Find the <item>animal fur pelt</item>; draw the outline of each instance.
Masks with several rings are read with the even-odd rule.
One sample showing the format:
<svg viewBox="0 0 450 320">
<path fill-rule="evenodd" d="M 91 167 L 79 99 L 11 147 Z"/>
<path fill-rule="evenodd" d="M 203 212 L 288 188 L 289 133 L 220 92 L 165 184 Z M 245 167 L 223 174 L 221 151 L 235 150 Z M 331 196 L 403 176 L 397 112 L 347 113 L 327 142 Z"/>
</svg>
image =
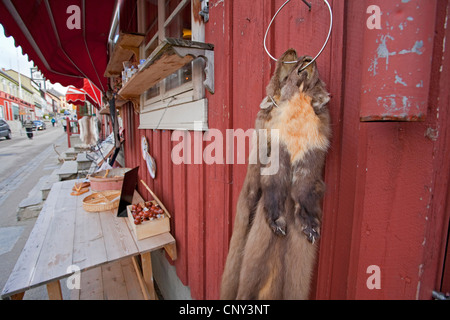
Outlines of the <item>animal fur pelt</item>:
<svg viewBox="0 0 450 320">
<path fill-rule="evenodd" d="M 85 144 L 89 146 L 95 145 L 97 142 L 99 138 L 99 133 L 98 118 L 94 116 L 84 116 L 78 121 L 80 129 L 80 138 L 83 144 Z"/>
<path fill-rule="evenodd" d="M 316 258 L 317 240 L 320 236 L 321 208 L 320 203 L 325 190 L 322 173 L 330 136 L 329 114 L 326 105 L 329 100 L 329 95 L 320 79 L 315 62 L 302 71 L 302 67 L 311 61 L 310 56 L 298 59 L 296 51 L 291 49 L 284 53 L 278 61 L 275 72 L 267 88 L 267 96 L 263 101 L 255 123 L 256 135 L 250 157 L 258 159 L 255 153 L 268 152 L 278 142 L 279 156 L 279 169 L 274 175 L 261 175 L 261 169 L 265 166 L 259 162 L 248 165 L 247 174 L 238 201 L 234 228 L 221 285 L 221 299 L 305 299 L 309 297 L 311 279 Z M 280 139 L 272 139 L 269 132 L 267 150 L 260 150 L 259 143 L 261 136 L 259 129 L 278 130 Z M 285 64 L 284 61 L 299 61 L 294 64 Z"/>
</svg>

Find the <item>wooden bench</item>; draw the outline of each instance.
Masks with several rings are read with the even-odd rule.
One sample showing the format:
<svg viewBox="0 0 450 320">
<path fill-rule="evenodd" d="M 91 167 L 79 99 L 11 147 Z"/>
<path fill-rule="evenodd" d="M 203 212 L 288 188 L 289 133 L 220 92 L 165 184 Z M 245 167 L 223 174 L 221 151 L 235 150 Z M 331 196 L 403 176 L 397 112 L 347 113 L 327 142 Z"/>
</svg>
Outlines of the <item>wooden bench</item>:
<svg viewBox="0 0 450 320">
<path fill-rule="evenodd" d="M 150 252 L 164 248 L 173 261 L 177 259 L 175 239 L 168 233 L 137 241 L 127 218 L 120 218 L 116 216 L 116 210 L 92 213 L 85 211 L 82 206 L 82 200 L 92 192 L 86 193 L 80 196 L 71 196 L 70 193 L 74 184 L 74 180 L 61 182 L 54 184 L 24 248 L 2 292 L 2 298 L 21 299 L 25 291 L 38 286 L 47 285 L 47 289 L 50 299 L 62 299 L 61 289 L 59 280 L 71 276 L 74 272 L 72 265 L 77 267 L 82 272 L 109 264 L 127 258 L 131 259 L 145 298 L 155 299 Z M 135 201 L 142 198 L 135 192 Z M 149 292 L 147 297 L 144 292 Z"/>
<path fill-rule="evenodd" d="M 134 261 L 135 257 L 123 259 L 91 269 L 85 271 L 80 274 L 80 289 L 75 288 L 70 290 L 70 300 L 149 300 L 149 295 L 148 290 L 142 285 L 143 281 L 141 273 L 136 272 Z M 67 281 L 71 281 L 70 277 Z"/>
</svg>

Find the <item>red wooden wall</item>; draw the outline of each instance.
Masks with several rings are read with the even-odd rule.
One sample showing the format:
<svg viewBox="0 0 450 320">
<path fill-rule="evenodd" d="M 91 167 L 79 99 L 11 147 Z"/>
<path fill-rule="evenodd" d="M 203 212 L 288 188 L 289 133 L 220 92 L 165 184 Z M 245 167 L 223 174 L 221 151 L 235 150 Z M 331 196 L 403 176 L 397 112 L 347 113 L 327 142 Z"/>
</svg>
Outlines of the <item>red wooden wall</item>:
<svg viewBox="0 0 450 320">
<path fill-rule="evenodd" d="M 391 1 L 345 1 L 345 23 L 342 36 L 344 43 L 341 112 L 339 118 L 333 118 L 333 124 L 341 124 L 339 134 L 335 138 L 327 165 L 326 182 L 335 194 L 328 193 L 325 200 L 325 214 L 318 273 L 317 298 L 383 299 L 430 299 L 432 290 L 439 290 L 449 222 L 449 115 L 449 78 L 448 41 L 449 29 L 447 24 L 449 11 L 449 1 L 396 1 L 396 9 L 388 12 L 383 12 L 383 8 L 391 8 Z M 431 53 L 428 63 L 420 62 L 422 68 L 428 72 L 430 86 L 428 96 L 422 103 L 426 106 L 426 117 L 423 122 L 361 122 L 363 103 L 377 105 L 377 101 L 366 99 L 363 87 L 378 82 L 392 85 L 390 94 L 395 95 L 406 90 L 402 84 L 397 84 L 387 77 L 377 78 L 367 78 L 367 63 L 380 53 L 363 51 L 368 38 L 376 41 L 366 27 L 366 19 L 370 16 L 362 14 L 372 4 L 379 5 L 383 13 L 381 35 L 400 36 L 401 27 L 392 24 L 392 19 L 402 17 L 404 6 L 411 5 L 423 8 L 422 13 L 429 6 L 436 8 L 425 19 L 424 23 L 432 23 L 434 27 L 433 39 L 425 38 L 423 50 Z M 368 277 L 367 268 L 372 265 L 380 266 L 381 273 L 381 290 L 369 290 L 366 284 Z M 390 65 L 382 68 L 409 70 L 406 59 L 394 61 L 391 56 Z M 417 90 L 416 85 L 410 83 L 404 94 L 414 96 Z M 407 35 L 411 48 L 418 39 L 412 34 Z M 388 50 L 394 51 L 393 46 L 388 44 Z M 413 54 L 419 61 L 422 55 Z M 411 78 L 405 74 L 406 83 Z"/>
<path fill-rule="evenodd" d="M 448 232 L 450 115 L 449 84 L 450 73 L 449 26 L 445 23 L 450 11 L 448 0 L 398 2 L 400 12 L 403 5 L 433 5 L 437 8 L 428 19 L 434 19 L 435 37 L 425 49 L 432 51 L 432 62 L 424 67 L 430 70 L 427 116 L 423 122 L 361 122 L 361 100 L 368 104 L 377 102 L 364 98 L 361 88 L 371 80 L 362 68 L 374 52 L 364 52 L 364 40 L 370 37 L 366 30 L 367 6 L 374 4 L 382 8 L 393 1 L 333 0 L 334 28 L 330 43 L 317 62 L 322 77 L 332 95 L 330 106 L 333 130 L 332 146 L 328 155 L 325 177 L 328 188 L 324 203 L 324 217 L 317 276 L 313 299 L 352 299 L 431 298 L 431 290 L 438 288 L 442 275 L 445 240 Z M 218 299 L 221 276 L 228 250 L 237 199 L 245 176 L 246 165 L 193 165 L 174 165 L 171 161 L 171 150 L 178 142 L 171 142 L 171 131 L 138 130 L 139 116 L 127 104 L 122 111 L 125 129 L 125 152 L 127 167 L 141 166 L 140 175 L 161 199 L 173 215 L 172 230 L 177 241 L 178 259 L 174 264 L 181 282 L 190 287 L 193 299 Z M 275 64 L 264 53 L 263 39 L 266 28 L 275 11 L 285 1 L 232 1 L 210 0 L 210 21 L 206 25 L 206 41 L 215 44 L 215 95 L 207 94 L 209 127 L 221 130 L 251 128 Z M 315 55 L 324 41 L 328 28 L 328 11 L 321 0 L 312 0 L 312 12 L 300 1 L 292 1 L 279 15 L 269 37 L 269 49 L 274 56 L 280 56 L 287 48 L 294 47 L 301 54 Z M 140 153 L 140 135 L 145 135 L 149 141 L 150 152 L 157 162 L 157 178 L 152 180 Z M 381 272 L 381 290 L 369 290 L 366 285 L 369 265 L 379 265 Z M 398 27 L 391 29 L 384 24 L 385 31 L 394 35 Z M 139 190 L 144 197 L 149 198 L 147 191 L 139 184 Z M 192 145 L 196 133 L 190 132 Z M 384 11 L 382 18 L 389 16 Z"/>
</svg>

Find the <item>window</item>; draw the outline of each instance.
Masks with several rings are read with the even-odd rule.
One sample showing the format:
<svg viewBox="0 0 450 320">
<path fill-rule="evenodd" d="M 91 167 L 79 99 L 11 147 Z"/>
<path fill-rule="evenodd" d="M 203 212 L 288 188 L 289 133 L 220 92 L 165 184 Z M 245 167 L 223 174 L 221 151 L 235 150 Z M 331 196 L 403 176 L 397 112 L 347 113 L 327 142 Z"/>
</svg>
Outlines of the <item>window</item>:
<svg viewBox="0 0 450 320">
<path fill-rule="evenodd" d="M 5 119 L 9 120 L 13 120 L 13 119 L 10 108 L 9 107 L 9 103 L 8 101 L 4 101 L 4 105 L 5 109 L 4 110 L 6 115 Z"/>
<path fill-rule="evenodd" d="M 207 130 L 207 101 L 205 97 L 205 86 L 203 85 L 205 64 L 202 58 L 197 58 L 147 90 L 140 96 L 140 129 L 184 129 L 191 130 L 198 129 L 198 123 L 202 123 L 201 130 Z M 138 24 L 139 31 L 146 35 L 140 50 L 141 59 L 148 58 L 161 43 L 167 38 L 173 38 L 204 42 L 204 27 L 203 22 L 193 22 L 193 1 L 200 2 L 200 0 L 143 0 L 139 9 L 138 16 L 140 20 Z"/>
<path fill-rule="evenodd" d="M 12 104 L 13 116 L 14 120 L 19 120 L 19 115 L 20 117 L 19 110 L 19 106 L 16 104 Z"/>
</svg>

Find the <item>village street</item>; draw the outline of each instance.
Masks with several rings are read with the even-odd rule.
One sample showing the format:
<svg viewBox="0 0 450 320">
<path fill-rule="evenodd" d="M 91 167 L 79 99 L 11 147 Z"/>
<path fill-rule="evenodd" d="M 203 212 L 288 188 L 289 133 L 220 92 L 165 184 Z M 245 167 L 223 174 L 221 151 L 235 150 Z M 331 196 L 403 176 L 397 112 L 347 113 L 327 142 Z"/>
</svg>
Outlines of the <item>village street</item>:
<svg viewBox="0 0 450 320">
<path fill-rule="evenodd" d="M 14 134 L 11 140 L 0 139 L 0 271 L 0 287 L 4 286 L 29 235 L 35 222 L 36 218 L 17 221 L 16 214 L 17 208 L 22 200 L 25 199 L 42 176 L 51 174 L 54 169 L 58 167 L 58 156 L 54 150 L 53 144 L 57 144 L 57 150 L 62 153 L 67 147 L 67 138 L 61 127 L 52 127 L 48 121 L 46 130 L 35 132 L 32 140 L 28 139 L 24 132 Z"/>
</svg>

